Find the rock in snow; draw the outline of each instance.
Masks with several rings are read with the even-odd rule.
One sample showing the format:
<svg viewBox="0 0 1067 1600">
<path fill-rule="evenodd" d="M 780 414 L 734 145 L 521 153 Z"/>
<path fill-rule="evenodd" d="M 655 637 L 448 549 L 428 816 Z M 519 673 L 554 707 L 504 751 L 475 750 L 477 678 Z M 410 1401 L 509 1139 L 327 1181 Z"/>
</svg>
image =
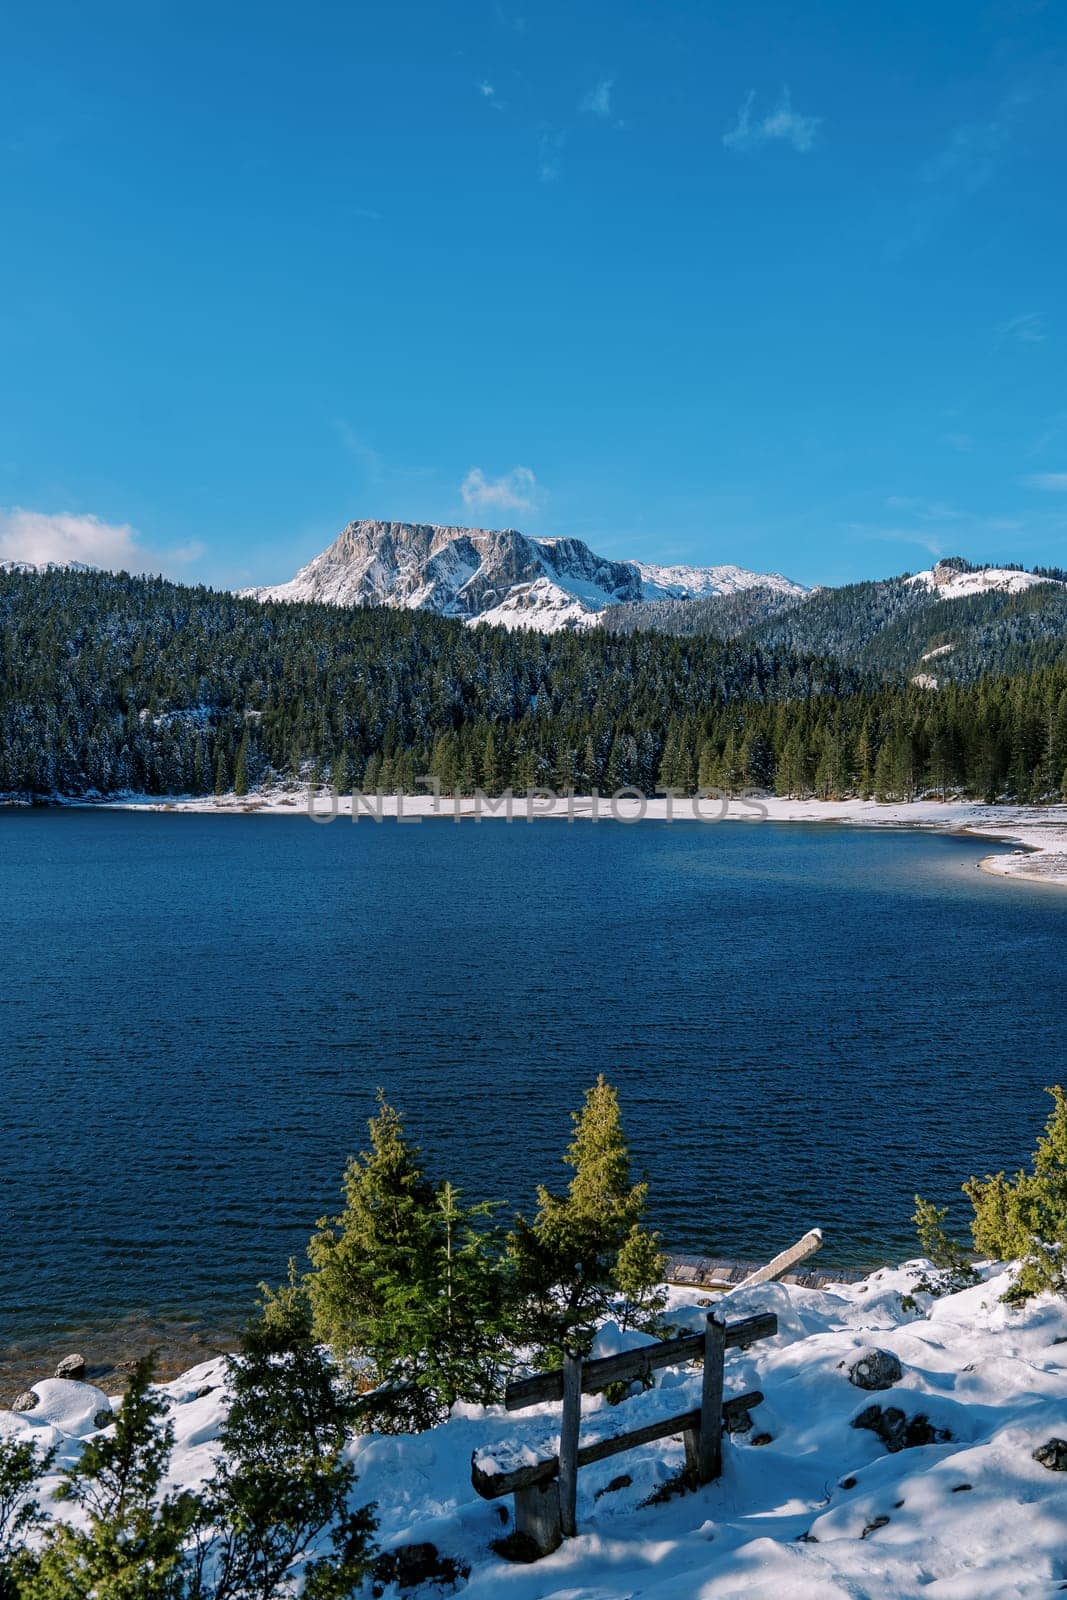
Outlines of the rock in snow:
<svg viewBox="0 0 1067 1600">
<path fill-rule="evenodd" d="M 888 1389 L 902 1380 L 902 1370 L 900 1361 L 892 1352 L 876 1348 L 865 1350 L 848 1368 L 849 1383 L 864 1390 L 873 1391 Z"/>
<path fill-rule="evenodd" d="M 885 1408 L 873 1403 L 855 1417 L 851 1425 L 858 1429 L 867 1429 L 876 1434 L 890 1453 L 952 1439 L 950 1430 L 935 1426 L 923 1411 L 909 1416 L 900 1407 L 890 1406 Z"/>
<path fill-rule="evenodd" d="M 1067 1440 L 1053 1437 L 1033 1451 L 1033 1459 L 1049 1470 L 1058 1472 L 1067 1471 Z"/>
<path fill-rule="evenodd" d="M 774 1284 L 732 1294 L 723 1306 L 731 1318 L 771 1309 L 779 1316 L 780 1336 L 726 1356 L 726 1394 L 762 1390 L 753 1432 L 725 1438 L 723 1478 L 706 1488 L 646 1502 L 684 1466 L 682 1440 L 666 1439 L 580 1470 L 577 1537 L 532 1566 L 509 1566 L 491 1547 L 511 1526 L 470 1485 L 471 1454 L 509 1460 L 557 1448 L 560 1408 L 550 1404 L 510 1414 L 501 1406 L 458 1405 L 448 1423 L 416 1436 L 359 1436 L 348 1447 L 358 1477 L 353 1504 L 377 1501 L 385 1583 L 417 1570 L 460 1579 L 469 1567 L 463 1600 L 562 1600 L 920 1600 L 1044 1600 L 1067 1580 L 1063 1467 L 1067 1459 L 1067 1343 L 1067 1301 L 1043 1296 L 1018 1309 L 1005 1306 L 1006 1268 L 984 1267 L 979 1284 L 935 1300 L 917 1286 L 933 1265 L 921 1262 L 822 1291 Z M 162 1388 L 175 1434 L 172 1486 L 195 1485 L 210 1473 L 226 1402 L 225 1367 L 216 1359 Z M 654 1387 L 612 1407 L 603 1396 L 583 1396 L 583 1442 L 678 1415 L 700 1402 L 700 1370 L 683 1366 L 658 1373 Z M 59 1466 L 74 1459 L 102 1401 L 76 1406 L 59 1402 L 88 1385 L 37 1384 L 43 1405 L 29 1414 L 0 1413 L 0 1432 L 56 1446 Z M 860 1402 L 881 1419 L 878 1428 L 856 1427 L 858 1395 L 841 1371 L 875 1351 L 896 1359 L 902 1373 L 887 1407 Z M 692 1290 L 673 1290 L 668 1315 L 682 1327 L 703 1327 L 706 1310 Z M 606 1327 L 606 1345 L 628 1337 Z M 55 1516 L 75 1513 L 46 1501 Z"/>
<path fill-rule="evenodd" d="M 368 520 L 349 523 L 335 541 L 286 583 L 242 591 L 261 600 L 315 601 L 340 606 L 384 605 L 396 608 L 425 609 L 473 623 L 478 621 L 545 632 L 594 625 L 606 608 L 624 602 L 727 594 L 760 585 L 798 596 L 808 591 L 780 575 L 761 575 L 730 565 L 708 568 L 665 566 L 601 558 L 578 538 L 531 538 L 514 529 L 495 530 Z"/>
</svg>

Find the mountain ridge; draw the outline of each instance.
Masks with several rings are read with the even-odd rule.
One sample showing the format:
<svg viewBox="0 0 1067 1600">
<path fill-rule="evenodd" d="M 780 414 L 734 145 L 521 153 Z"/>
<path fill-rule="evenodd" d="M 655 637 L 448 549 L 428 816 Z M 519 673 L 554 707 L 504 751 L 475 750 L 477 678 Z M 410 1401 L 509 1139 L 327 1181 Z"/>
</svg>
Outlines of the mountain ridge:
<svg viewBox="0 0 1067 1600">
<path fill-rule="evenodd" d="M 798 598 L 809 591 L 780 574 L 758 574 L 731 564 L 703 567 L 618 560 L 597 555 L 584 540 L 572 537 L 535 538 L 512 528 L 494 529 L 362 519 L 348 523 L 334 541 L 286 583 L 242 589 L 242 595 L 260 600 L 314 601 L 341 606 L 384 605 L 401 609 L 424 609 L 472 623 L 481 622 L 546 632 L 596 625 L 611 606 L 729 594 L 761 585 Z"/>
</svg>

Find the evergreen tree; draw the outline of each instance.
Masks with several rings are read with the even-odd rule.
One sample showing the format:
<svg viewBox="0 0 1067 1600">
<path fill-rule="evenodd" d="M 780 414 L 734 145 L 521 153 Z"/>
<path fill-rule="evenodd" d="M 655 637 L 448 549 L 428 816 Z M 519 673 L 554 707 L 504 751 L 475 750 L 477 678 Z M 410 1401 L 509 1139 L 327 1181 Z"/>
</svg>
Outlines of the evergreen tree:
<svg viewBox="0 0 1067 1600">
<path fill-rule="evenodd" d="M 331 769 L 331 786 L 340 797 L 349 794 L 352 787 L 351 765 L 347 748 L 345 747 Z"/>
<path fill-rule="evenodd" d="M 1019 1302 L 1043 1291 L 1067 1294 L 1067 1092 L 1059 1085 L 1047 1090 L 1055 1102 L 1043 1135 L 1039 1138 L 1030 1172 L 1021 1171 L 1011 1180 L 1002 1172 L 981 1180 L 972 1177 L 963 1187 L 974 1207 L 973 1233 L 976 1250 L 999 1260 L 1020 1260 L 1020 1269 L 1005 1299 Z"/>
<path fill-rule="evenodd" d="M 487 794 L 496 795 L 502 787 L 495 740 L 491 726 L 486 733 L 482 756 L 482 786 Z"/>
<path fill-rule="evenodd" d="M 233 783 L 234 793 L 239 796 L 245 796 L 248 792 L 249 734 L 246 727 L 240 742 L 234 767 L 234 779 Z"/>
<path fill-rule="evenodd" d="M 32 1442 L 0 1436 L 0 1600 L 20 1600 L 38 1571 L 38 1557 L 30 1541 L 43 1528 L 43 1518 L 37 1494 L 38 1481 L 51 1467 L 56 1451 L 50 1450 L 41 1455 Z"/>
<path fill-rule="evenodd" d="M 921 1248 L 924 1254 L 938 1270 L 938 1281 L 928 1286 L 933 1293 L 952 1293 L 977 1282 L 977 1273 L 962 1245 L 948 1234 L 945 1227 L 948 1211 L 948 1207 L 940 1208 L 916 1195 L 913 1219 Z"/>
<path fill-rule="evenodd" d="M 354 1372 L 366 1367 L 381 1391 L 373 1406 L 377 1425 L 384 1427 L 425 1427 L 441 1419 L 457 1399 L 487 1401 L 497 1396 L 506 1359 L 509 1307 L 506 1276 L 485 1226 L 488 1206 L 464 1207 L 452 1185 L 435 1186 L 424 1173 L 418 1149 L 406 1139 L 401 1115 L 379 1095 L 378 1114 L 370 1119 L 371 1149 L 348 1162 L 344 1177 L 345 1209 L 336 1219 L 323 1219 L 308 1248 L 313 1270 L 307 1281 L 314 1331 Z"/>
<path fill-rule="evenodd" d="M 357 1475 L 342 1453 L 356 1418 L 355 1399 L 321 1349 L 309 1338 L 279 1340 L 277 1327 L 266 1320 L 247 1330 L 241 1355 L 228 1361 L 229 1406 L 220 1433 L 221 1452 L 193 1523 L 189 1600 L 276 1600 L 300 1593 L 304 1600 L 343 1600 L 354 1593 L 369 1572 L 376 1518 L 373 1507 L 349 1509 Z M 329 1538 L 329 1553 L 319 1553 L 325 1536 Z"/>
<path fill-rule="evenodd" d="M 569 1347 L 589 1348 L 597 1319 L 608 1312 L 617 1296 L 624 1295 L 654 1312 L 656 1290 L 662 1281 L 663 1265 L 654 1237 L 640 1227 L 647 1199 L 647 1183 L 631 1184 L 629 1158 L 616 1092 L 601 1075 L 586 1095 L 582 1111 L 572 1114 L 576 1132 L 563 1160 L 574 1170 L 565 1195 L 553 1194 L 543 1186 L 538 1189 L 538 1210 L 532 1223 L 518 1216 L 510 1241 L 527 1336 L 550 1357 Z"/>
<path fill-rule="evenodd" d="M 163 1421 L 167 1407 L 152 1390 L 153 1362 L 151 1356 L 138 1362 L 112 1429 L 89 1437 L 75 1461 L 67 1468 L 55 1498 L 72 1503 L 81 1514 L 82 1523 L 57 1522 L 50 1524 L 37 1571 L 23 1590 L 28 1600 L 184 1600 L 189 1592 L 184 1546 L 196 1515 L 196 1499 L 188 1493 L 176 1496 L 161 1493 L 173 1442 L 173 1428 Z"/>
<path fill-rule="evenodd" d="M 230 762 L 223 737 L 221 735 L 216 743 L 215 774 L 214 789 L 215 795 L 222 795 L 229 791 L 230 783 Z"/>
</svg>

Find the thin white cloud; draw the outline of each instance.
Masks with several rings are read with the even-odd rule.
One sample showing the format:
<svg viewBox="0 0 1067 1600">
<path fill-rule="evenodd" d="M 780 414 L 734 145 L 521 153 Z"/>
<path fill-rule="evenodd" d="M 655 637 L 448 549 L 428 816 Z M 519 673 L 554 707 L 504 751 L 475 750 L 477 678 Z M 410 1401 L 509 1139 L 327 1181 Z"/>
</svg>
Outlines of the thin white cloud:
<svg viewBox="0 0 1067 1600">
<path fill-rule="evenodd" d="M 130 524 L 111 524 L 91 514 L 44 513 L 21 507 L 0 508 L 0 560 L 47 564 L 78 563 L 107 570 L 156 571 L 193 562 L 203 554 L 204 546 L 197 540 L 165 551 L 153 551 L 140 543 L 138 534 Z"/>
<path fill-rule="evenodd" d="M 943 145 L 918 167 L 919 186 L 895 233 L 886 243 L 889 259 L 898 259 L 923 243 L 945 223 L 946 218 L 962 207 L 997 177 L 1009 155 L 1022 111 L 1033 97 L 1027 88 L 1017 88 L 1003 97 L 991 117 L 961 124 L 950 130 Z"/>
<path fill-rule="evenodd" d="M 580 110 L 603 119 L 609 119 L 612 114 L 612 93 L 614 86 L 614 79 L 606 78 L 597 82 L 581 100 L 579 106 Z"/>
<path fill-rule="evenodd" d="M 737 122 L 733 128 L 723 135 L 722 142 L 728 148 L 742 152 L 750 151 L 771 142 L 780 141 L 787 143 L 797 152 L 803 154 L 810 152 L 815 145 L 823 118 L 798 113 L 793 109 L 789 88 L 784 86 L 776 108 L 761 117 L 754 115 L 755 91 L 750 91 L 739 109 Z"/>
<path fill-rule="evenodd" d="M 971 435 L 961 432 L 950 432 L 944 436 L 945 440 L 955 452 L 963 454 L 968 454 L 972 452 L 974 447 L 974 441 Z"/>
<path fill-rule="evenodd" d="M 921 175 L 927 183 L 955 187 L 969 194 L 976 193 L 992 179 L 1000 167 L 1004 152 L 1012 135 L 1016 113 L 1028 97 L 1018 93 L 1005 98 L 995 116 L 985 121 L 962 124 L 952 130 L 945 145 L 921 167 Z"/>
<path fill-rule="evenodd" d="M 540 181 L 544 183 L 554 182 L 560 176 L 561 157 L 566 135 L 559 131 L 544 128 L 538 135 L 538 176 Z"/>
<path fill-rule="evenodd" d="M 1042 343 L 1046 336 L 1046 325 L 1043 317 L 1036 313 L 1028 313 L 1013 317 L 997 329 L 997 344 L 1010 340 L 1025 344 Z"/>
<path fill-rule="evenodd" d="M 517 466 L 510 472 L 495 479 L 487 479 L 481 468 L 475 467 L 469 471 L 461 486 L 462 497 L 468 509 L 481 511 L 486 509 L 531 511 L 537 506 L 538 487 L 535 475 L 529 468 Z"/>
<path fill-rule="evenodd" d="M 848 532 L 854 536 L 866 540 L 873 540 L 881 542 L 904 543 L 917 546 L 936 559 L 944 553 L 942 540 L 929 533 L 909 527 L 875 525 L 859 522 L 853 522 L 848 525 Z"/>
<path fill-rule="evenodd" d="M 378 486 L 430 478 L 433 474 L 433 469 L 426 467 L 396 465 L 390 462 L 355 428 L 342 418 L 334 418 L 333 427 L 345 451 L 359 466 L 368 484 Z"/>
<path fill-rule="evenodd" d="M 1060 493 L 1067 493 L 1067 472 L 1043 472 L 1027 476 L 1022 480 L 1025 486 L 1049 492 Z"/>
<path fill-rule="evenodd" d="M 480 92 L 484 98 L 491 98 L 495 95 L 495 90 L 493 85 L 487 81 L 482 81 L 479 86 Z"/>
<path fill-rule="evenodd" d="M 923 521 L 945 522 L 960 520 L 966 514 L 948 503 L 931 501 L 909 496 L 891 495 L 886 498 L 886 505 L 894 510 L 910 512 Z"/>
</svg>

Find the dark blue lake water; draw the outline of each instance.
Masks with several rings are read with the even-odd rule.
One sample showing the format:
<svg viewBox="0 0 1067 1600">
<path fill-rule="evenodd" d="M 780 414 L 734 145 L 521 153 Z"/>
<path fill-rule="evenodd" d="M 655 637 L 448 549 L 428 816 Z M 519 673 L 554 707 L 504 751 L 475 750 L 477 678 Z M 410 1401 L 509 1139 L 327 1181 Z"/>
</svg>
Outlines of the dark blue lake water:
<svg viewBox="0 0 1067 1600">
<path fill-rule="evenodd" d="M 73 1332 L 182 1314 L 223 1329 L 242 1319 L 259 1278 L 279 1279 L 319 1215 L 335 1208 L 343 1159 L 362 1145 L 377 1084 L 404 1110 L 432 1168 L 476 1196 L 529 1206 L 536 1181 L 561 1182 L 570 1111 L 600 1070 L 619 1086 L 636 1164 L 650 1178 L 655 1221 L 672 1247 L 751 1256 L 778 1249 L 814 1223 L 827 1230 L 826 1260 L 861 1266 L 915 1251 L 909 1220 L 915 1191 L 952 1202 L 969 1173 L 1019 1165 L 1047 1114 L 1042 1088 L 1067 1072 L 1063 973 L 1067 893 L 989 878 L 976 867 L 990 846 L 952 838 L 785 825 L 451 823 L 313 826 L 304 818 L 43 811 L 0 811 L 0 1079 L 5 1128 L 0 1186 L 0 1350 L 29 1352 Z"/>
</svg>

